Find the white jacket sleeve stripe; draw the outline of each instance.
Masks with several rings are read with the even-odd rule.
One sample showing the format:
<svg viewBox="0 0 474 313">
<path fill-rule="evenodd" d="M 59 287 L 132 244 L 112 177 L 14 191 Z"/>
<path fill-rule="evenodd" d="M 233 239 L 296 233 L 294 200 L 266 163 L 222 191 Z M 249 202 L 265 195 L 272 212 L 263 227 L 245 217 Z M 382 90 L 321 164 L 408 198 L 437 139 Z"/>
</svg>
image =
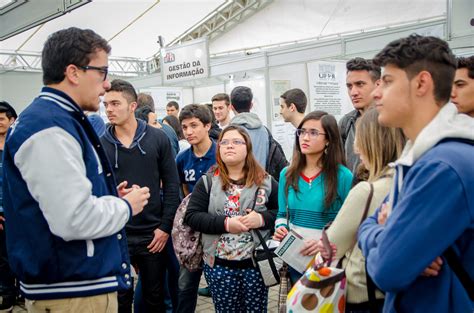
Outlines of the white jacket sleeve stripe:
<svg viewBox="0 0 474 313">
<path fill-rule="evenodd" d="M 87 177 L 81 147 L 74 137 L 59 127 L 52 127 L 36 133 L 24 142 L 14 157 L 14 161 L 27 185 L 28 189 L 32 196 L 37 201 L 50 228 L 51 232 L 67 241 L 76 240 L 94 239 L 109 236 L 121 230 L 125 225 L 129 218 L 130 211 L 127 203 L 123 200 L 113 196 L 96 197 L 92 195 L 92 183 Z"/>
</svg>

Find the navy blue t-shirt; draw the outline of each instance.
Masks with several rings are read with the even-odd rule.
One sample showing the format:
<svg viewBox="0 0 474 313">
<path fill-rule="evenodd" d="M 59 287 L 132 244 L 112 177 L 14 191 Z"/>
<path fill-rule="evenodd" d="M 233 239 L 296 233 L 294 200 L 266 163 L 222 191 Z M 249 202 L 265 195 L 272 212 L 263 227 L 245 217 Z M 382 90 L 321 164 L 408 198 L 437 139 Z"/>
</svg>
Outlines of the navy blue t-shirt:
<svg viewBox="0 0 474 313">
<path fill-rule="evenodd" d="M 208 169 L 216 163 L 216 143 L 212 140 L 212 145 L 205 155 L 201 157 L 197 157 L 192 150 L 192 146 L 177 155 L 176 162 L 181 183 L 187 185 L 190 193 L 199 179 L 199 178 L 208 171 Z"/>
</svg>

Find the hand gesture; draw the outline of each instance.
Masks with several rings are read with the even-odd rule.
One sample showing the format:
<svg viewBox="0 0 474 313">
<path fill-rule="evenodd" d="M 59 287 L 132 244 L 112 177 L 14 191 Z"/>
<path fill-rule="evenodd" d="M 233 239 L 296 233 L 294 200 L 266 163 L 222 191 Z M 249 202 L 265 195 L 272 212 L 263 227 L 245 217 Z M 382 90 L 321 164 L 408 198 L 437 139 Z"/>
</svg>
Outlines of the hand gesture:
<svg viewBox="0 0 474 313">
<path fill-rule="evenodd" d="M 443 263 L 443 260 L 440 258 L 442 257 L 437 257 L 422 273 L 421 275 L 427 277 L 436 276 L 438 275 L 440 270 Z"/>
<path fill-rule="evenodd" d="M 262 227 L 262 222 L 261 214 L 258 213 L 250 209 L 246 209 L 248 214 L 240 218 L 241 223 L 245 225 L 247 228 L 252 229 L 256 229 Z"/>
<path fill-rule="evenodd" d="M 300 252 L 303 256 L 308 256 L 315 255 L 318 251 L 318 241 L 313 239 L 306 239 L 308 240 L 304 240 L 304 246 Z"/>
<path fill-rule="evenodd" d="M 388 216 L 388 212 L 387 205 L 385 202 L 382 206 L 377 218 L 378 224 L 380 225 L 384 225 L 386 221 Z"/>
<path fill-rule="evenodd" d="M 150 196 L 149 188 L 148 187 L 144 187 L 140 188 L 131 188 L 133 189 L 122 198 L 128 201 L 132 209 L 132 216 L 134 216 L 138 214 L 143 211 L 144 206 L 148 205 L 148 200 Z"/>
<path fill-rule="evenodd" d="M 237 217 L 228 218 L 227 224 L 229 233 L 236 234 L 249 231 L 249 228 L 241 222 L 241 216 L 235 216 Z"/>
<path fill-rule="evenodd" d="M 126 181 L 122 181 L 117 187 L 118 196 L 121 198 L 122 198 L 126 195 L 131 191 L 134 189 L 138 189 L 140 188 L 139 186 L 134 184 L 131 188 L 126 188 L 128 184 L 128 182 Z"/>
<path fill-rule="evenodd" d="M 5 218 L 2 216 L 0 216 L 0 231 L 3 231 L 4 229 L 3 223 L 5 222 Z"/>
<path fill-rule="evenodd" d="M 154 230 L 154 237 L 150 244 L 147 247 L 151 253 L 161 252 L 165 246 L 169 237 L 169 234 L 157 228 L 157 229 Z"/>
<path fill-rule="evenodd" d="M 288 233 L 288 229 L 284 226 L 281 226 L 277 228 L 273 236 L 273 239 L 277 241 L 281 241 L 285 238 Z"/>
<path fill-rule="evenodd" d="M 322 241 L 323 240 L 319 240 L 317 244 L 317 251 L 316 253 L 320 252 L 322 257 L 327 260 L 328 258 L 329 260 L 329 252 L 325 247 Z M 335 244 L 331 243 L 330 244 L 330 245 L 331 246 L 333 258 L 335 254 L 336 256 L 337 250 L 337 248 Z"/>
</svg>

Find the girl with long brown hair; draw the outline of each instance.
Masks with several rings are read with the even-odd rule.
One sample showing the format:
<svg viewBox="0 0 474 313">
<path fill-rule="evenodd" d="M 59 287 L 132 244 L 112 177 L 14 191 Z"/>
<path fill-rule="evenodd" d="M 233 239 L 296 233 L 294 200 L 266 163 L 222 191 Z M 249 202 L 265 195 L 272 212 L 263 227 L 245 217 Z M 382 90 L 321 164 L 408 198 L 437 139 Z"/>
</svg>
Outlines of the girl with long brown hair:
<svg viewBox="0 0 474 313">
<path fill-rule="evenodd" d="M 188 205 L 185 221 L 191 228 L 200 232 L 204 253 L 204 271 L 206 280 L 210 288 L 216 312 L 267 312 L 268 289 L 263 282 L 260 272 L 254 265 L 252 258 L 255 247 L 261 243 L 254 230 L 258 228 L 264 239 L 270 239 L 278 206 L 278 184 L 258 163 L 252 154 L 252 145 L 248 133 L 241 126 L 231 125 L 223 130 L 219 137 L 216 159 L 218 164 L 199 180 L 194 189 Z"/>
<path fill-rule="evenodd" d="M 279 207 L 276 224 L 274 240 L 283 240 L 289 229 L 294 230 L 305 239 L 305 246 L 300 253 L 304 255 L 315 255 L 317 244 L 324 226 L 335 218 L 351 187 L 352 177 L 351 171 L 344 166 L 345 162 L 340 136 L 336 120 L 332 115 L 322 111 L 315 111 L 306 115 L 296 131 L 294 151 L 291 164 L 281 172 L 279 183 L 279 193 L 278 197 Z M 301 275 L 290 267 L 290 276 L 293 283 Z M 287 222 L 287 211 L 289 220 Z"/>
</svg>

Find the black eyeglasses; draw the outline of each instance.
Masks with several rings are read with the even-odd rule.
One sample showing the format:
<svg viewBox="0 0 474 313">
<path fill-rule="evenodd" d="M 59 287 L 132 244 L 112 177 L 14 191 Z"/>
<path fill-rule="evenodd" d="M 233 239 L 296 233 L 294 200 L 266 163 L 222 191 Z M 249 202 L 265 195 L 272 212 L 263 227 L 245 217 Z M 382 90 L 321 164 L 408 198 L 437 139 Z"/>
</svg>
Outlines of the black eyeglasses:
<svg viewBox="0 0 474 313">
<path fill-rule="evenodd" d="M 105 81 L 107 77 L 108 73 L 108 67 L 106 66 L 102 67 L 98 67 L 92 66 L 86 65 L 88 66 L 77 66 L 80 68 L 84 70 L 96 70 L 102 73 L 103 73 L 104 77 L 103 76 L 103 81 Z"/>
</svg>

